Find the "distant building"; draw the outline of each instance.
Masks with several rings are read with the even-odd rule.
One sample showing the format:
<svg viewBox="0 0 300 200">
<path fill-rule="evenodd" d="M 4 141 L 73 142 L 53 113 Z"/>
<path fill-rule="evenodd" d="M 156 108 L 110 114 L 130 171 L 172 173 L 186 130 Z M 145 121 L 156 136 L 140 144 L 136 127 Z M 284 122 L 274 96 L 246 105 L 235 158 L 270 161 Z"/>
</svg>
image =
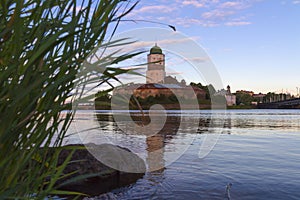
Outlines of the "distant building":
<svg viewBox="0 0 300 200">
<path fill-rule="evenodd" d="M 214 96 L 225 96 L 227 93 L 228 92 L 224 89 L 223 89 L 216 91 L 214 94 Z"/>
<path fill-rule="evenodd" d="M 151 83 L 149 84 L 134 84 L 122 87 L 117 89 L 118 93 L 118 94 L 122 94 L 124 95 L 128 93 L 132 94 L 136 97 L 139 97 L 144 99 L 150 97 L 150 96 L 155 97 L 159 97 L 157 96 L 163 95 L 167 97 L 175 94 L 183 98 L 188 99 L 195 97 L 194 94 L 186 91 L 190 89 L 190 86 L 183 86 L 176 84 L 163 84 Z M 206 92 L 198 87 L 192 86 L 192 88 L 198 99 L 205 99 Z"/>
<path fill-rule="evenodd" d="M 231 106 L 236 105 L 236 95 L 233 95 L 231 92 L 230 86 L 228 84 L 227 89 L 225 96 L 227 105 L 227 106 Z"/>
<path fill-rule="evenodd" d="M 257 101 L 255 102 L 262 103 L 263 103 L 264 99 L 264 97 L 267 95 L 265 94 L 260 93 L 258 94 L 254 94 L 252 97 Z"/>
<path fill-rule="evenodd" d="M 226 104 L 227 106 L 231 106 L 236 105 L 236 95 L 232 94 L 231 91 L 229 84 L 227 87 L 227 90 L 223 89 L 220 90 L 215 93 L 214 96 L 224 96 L 226 100 Z"/>
<path fill-rule="evenodd" d="M 167 76 L 164 78 L 164 83 L 169 84 L 179 84 L 178 80 L 175 78 L 177 77 Z"/>
</svg>

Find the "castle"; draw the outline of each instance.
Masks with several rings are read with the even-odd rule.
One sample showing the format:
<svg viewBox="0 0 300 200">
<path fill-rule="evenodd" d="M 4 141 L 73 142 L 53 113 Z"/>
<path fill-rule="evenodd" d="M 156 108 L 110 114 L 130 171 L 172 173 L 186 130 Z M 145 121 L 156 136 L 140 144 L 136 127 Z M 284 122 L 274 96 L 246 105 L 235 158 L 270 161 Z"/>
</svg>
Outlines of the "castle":
<svg viewBox="0 0 300 200">
<path fill-rule="evenodd" d="M 160 47 L 156 44 L 150 49 L 150 53 L 147 56 L 148 66 L 147 64 L 146 79 L 146 84 L 131 84 L 117 88 L 115 92 L 119 94 L 128 94 L 128 93 L 132 94 L 136 97 L 139 97 L 144 99 L 150 97 L 150 96 L 155 97 L 162 95 L 169 96 L 173 95 L 173 90 L 178 95 L 186 99 L 192 98 L 196 95 L 198 99 L 205 99 L 206 93 L 205 91 L 197 87 L 193 86 L 188 86 L 184 80 L 178 82 L 176 78 L 170 76 L 166 76 L 165 65 L 165 55 Z M 190 92 L 186 92 L 192 87 L 195 94 L 191 94 Z"/>
</svg>

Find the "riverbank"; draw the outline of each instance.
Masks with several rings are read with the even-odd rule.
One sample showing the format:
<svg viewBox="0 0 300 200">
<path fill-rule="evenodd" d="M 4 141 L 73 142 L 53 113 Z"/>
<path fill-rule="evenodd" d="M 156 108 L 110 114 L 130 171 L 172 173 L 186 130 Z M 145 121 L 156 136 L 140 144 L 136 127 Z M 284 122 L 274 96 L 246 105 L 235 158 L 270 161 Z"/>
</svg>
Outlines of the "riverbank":
<svg viewBox="0 0 300 200">
<path fill-rule="evenodd" d="M 257 109 L 257 106 L 253 105 L 235 105 L 233 106 L 227 106 L 227 109 L 233 109 L 231 110 L 238 109 L 236 110 L 241 109 Z"/>
</svg>

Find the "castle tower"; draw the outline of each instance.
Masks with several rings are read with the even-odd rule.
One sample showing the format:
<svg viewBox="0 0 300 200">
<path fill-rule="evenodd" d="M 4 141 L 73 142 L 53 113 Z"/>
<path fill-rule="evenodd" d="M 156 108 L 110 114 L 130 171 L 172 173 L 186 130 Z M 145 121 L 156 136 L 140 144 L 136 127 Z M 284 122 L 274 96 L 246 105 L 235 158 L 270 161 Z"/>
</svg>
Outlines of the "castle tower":
<svg viewBox="0 0 300 200">
<path fill-rule="evenodd" d="M 155 44 L 150 50 L 150 54 L 148 54 L 148 65 L 146 75 L 146 83 L 164 83 L 165 74 L 165 56 L 162 52 L 162 49 Z"/>
<path fill-rule="evenodd" d="M 227 87 L 227 94 L 231 94 L 231 89 L 229 85 Z"/>
</svg>

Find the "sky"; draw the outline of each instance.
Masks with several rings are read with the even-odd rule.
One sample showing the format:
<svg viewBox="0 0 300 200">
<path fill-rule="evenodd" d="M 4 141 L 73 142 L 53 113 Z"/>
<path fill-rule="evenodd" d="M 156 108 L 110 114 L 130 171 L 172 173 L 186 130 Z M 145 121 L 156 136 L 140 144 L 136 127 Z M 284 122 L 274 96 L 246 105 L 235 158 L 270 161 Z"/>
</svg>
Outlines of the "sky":
<svg viewBox="0 0 300 200">
<path fill-rule="evenodd" d="M 192 39 L 203 48 L 215 66 L 220 76 L 225 87 L 230 84 L 233 93 L 237 90 L 250 90 L 256 93 L 277 92 L 289 92 L 293 94 L 297 94 L 297 87 L 300 89 L 300 0 L 239 0 L 233 1 L 211 0 L 141 0 L 132 12 L 123 19 L 130 20 L 148 20 L 172 25 L 176 27 L 176 32 L 183 34 Z M 135 23 L 123 21 L 118 28 L 117 34 L 139 28 L 156 27 L 170 29 L 165 25 L 146 22 L 139 22 Z M 179 73 L 187 73 L 185 69 L 173 69 Z M 197 81 L 198 80 L 190 79 L 185 81 Z M 159 38 L 156 38 L 159 46 Z"/>
</svg>

